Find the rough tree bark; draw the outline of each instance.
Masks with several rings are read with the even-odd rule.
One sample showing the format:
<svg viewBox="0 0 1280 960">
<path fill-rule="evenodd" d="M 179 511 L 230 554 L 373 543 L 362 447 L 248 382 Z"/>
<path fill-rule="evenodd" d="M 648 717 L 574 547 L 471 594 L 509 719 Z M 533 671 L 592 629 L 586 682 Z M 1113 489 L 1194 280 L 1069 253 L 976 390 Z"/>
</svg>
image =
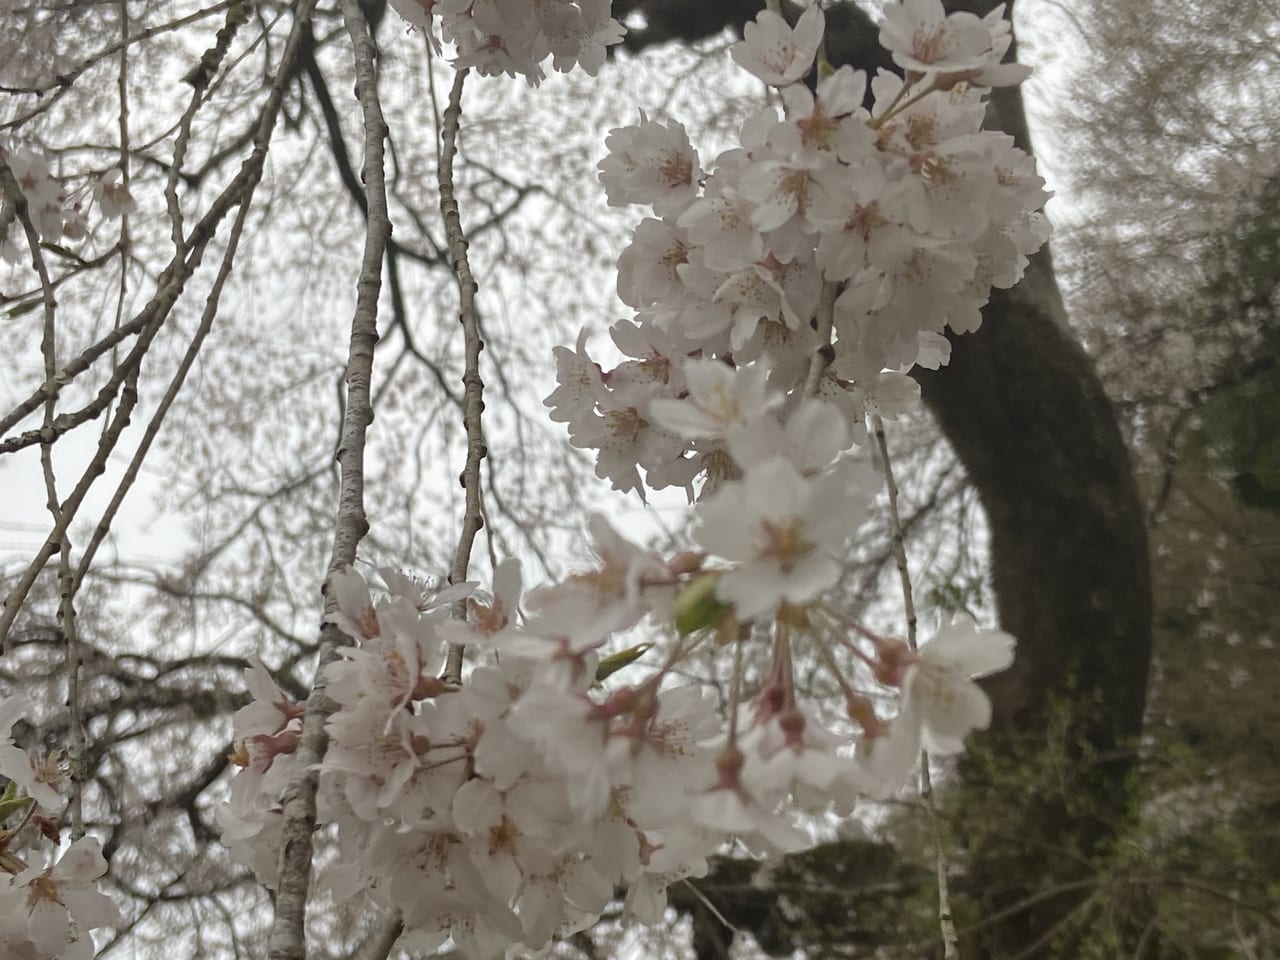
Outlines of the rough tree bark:
<svg viewBox="0 0 1280 960">
<path fill-rule="evenodd" d="M 990 524 L 992 573 L 1001 625 L 1020 639 L 1015 667 L 989 684 L 996 711 L 992 728 L 960 767 L 962 781 L 949 797 L 962 833 L 961 919 L 977 927 L 961 951 L 966 958 L 1070 954 L 1071 930 L 1062 922 L 1081 901 L 1133 810 L 1134 743 L 1141 731 L 1151 648 L 1151 586 L 1144 514 L 1117 419 L 1090 359 L 1068 327 L 1049 250 L 1034 258 L 1023 281 L 1011 291 L 994 291 L 979 333 L 954 338 L 951 365 L 935 373 L 919 373 L 924 398 L 981 496 Z M 723 864 L 706 886 L 716 905 L 735 926 L 750 930 L 772 954 L 822 944 L 822 937 L 845 937 L 848 945 L 894 942 L 894 911 L 884 909 L 885 890 L 900 898 L 929 877 L 894 865 L 874 896 L 851 885 L 842 906 L 829 897 L 792 894 L 783 910 L 776 896 L 744 896 L 732 879 L 740 867 Z M 689 42 L 743 23 L 761 8 L 756 0 L 705 0 L 697 5 L 663 0 L 615 0 L 616 16 L 642 11 L 648 24 L 627 39 L 632 49 L 669 41 Z M 828 10 L 828 57 L 863 69 L 892 68 L 869 17 L 850 3 Z M 871 848 L 863 843 L 806 855 L 785 865 L 775 879 L 832 884 L 861 871 Z M 1024 150 L 1030 146 L 1021 92 L 1016 89 L 996 92 L 987 123 L 1012 134 Z M 709 924 L 700 923 L 699 957 L 720 957 L 722 945 Z M 996 5 L 990 0 L 948 4 L 983 14 Z M 709 913 L 696 898 L 679 897 L 680 905 L 700 916 Z M 1061 939 L 1051 951 L 1048 937 L 1056 929 Z M 849 922 L 832 922 L 841 909 Z M 714 895 L 719 881 L 727 895 Z"/>
</svg>

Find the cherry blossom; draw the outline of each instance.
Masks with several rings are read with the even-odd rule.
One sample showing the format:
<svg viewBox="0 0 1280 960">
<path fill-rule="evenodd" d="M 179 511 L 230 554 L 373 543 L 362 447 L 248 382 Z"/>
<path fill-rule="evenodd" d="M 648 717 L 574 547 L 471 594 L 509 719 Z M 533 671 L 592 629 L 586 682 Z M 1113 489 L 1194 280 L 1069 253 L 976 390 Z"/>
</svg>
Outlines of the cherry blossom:
<svg viewBox="0 0 1280 960">
<path fill-rule="evenodd" d="M 748 466 L 743 479 L 725 484 L 714 497 L 700 504 L 695 541 L 718 557 L 741 564 L 719 577 L 718 595 L 733 606 L 741 619 L 772 614 L 780 602 L 804 603 L 831 586 L 839 575 L 839 565 L 835 557 L 866 516 L 857 506 L 860 499 L 865 503 L 861 488 L 865 474 L 850 462 L 810 480 L 804 477 L 789 460 L 778 457 Z"/>
<path fill-rule="evenodd" d="M 554 421 L 571 423 L 588 414 L 595 404 L 594 398 L 603 387 L 601 367 L 591 360 L 586 351 L 587 332 L 585 328 L 580 332 L 574 351 L 564 347 L 556 347 L 553 352 L 556 360 L 558 387 L 542 402 L 551 409 L 550 418 Z"/>
<path fill-rule="evenodd" d="M 538 613 L 530 625 L 530 632 L 564 636 L 570 650 L 579 651 L 602 642 L 608 634 L 634 626 L 646 614 L 648 604 L 657 596 L 666 597 L 669 591 L 664 587 L 649 584 L 663 584 L 669 576 L 667 567 L 658 556 L 633 544 L 620 535 L 604 517 L 597 514 L 588 520 L 596 555 L 603 565 L 599 568 L 573 575 L 560 585 L 538 589 L 529 595 L 529 605 Z"/>
<path fill-rule="evenodd" d="M 744 27 L 744 40 L 734 45 L 730 52 L 736 63 L 768 84 L 781 87 L 798 81 L 808 73 L 820 44 L 825 27 L 825 18 L 820 8 L 815 4 L 806 9 L 793 30 L 779 14 L 765 9 Z"/>
<path fill-rule="evenodd" d="M 605 141 L 610 154 L 598 164 L 600 182 L 605 187 L 610 205 L 651 204 L 660 216 L 675 216 L 696 197 L 699 174 L 698 155 L 691 145 L 684 126 L 677 122 L 663 123 L 648 120 L 642 111 L 640 124 L 611 130 Z"/>
<path fill-rule="evenodd" d="M 77 203 L 70 198 L 58 178 L 54 177 L 45 157 L 29 147 L 18 146 L 12 150 L 0 149 L 0 161 L 7 165 L 27 203 L 30 219 L 41 239 L 48 241 L 59 241 L 64 235 L 71 239 L 81 239 L 85 234 L 85 225 Z"/>
<path fill-rule="evenodd" d="M 458 55 L 454 61 L 456 69 L 473 68 L 483 75 L 521 76 L 536 87 L 547 76 L 540 65 L 551 55 L 555 71 L 566 72 L 579 65 L 589 76 L 595 76 L 605 61 L 608 47 L 620 43 L 626 31 L 611 15 L 611 0 L 560 0 L 536 3 L 531 0 L 391 0 L 391 7 L 410 24 L 425 31 L 436 53 L 441 51 L 441 39 L 455 45 Z"/>
<path fill-rule="evenodd" d="M 880 43 L 893 54 L 894 61 L 904 68 L 924 73 L 934 69 L 952 72 L 981 68 L 988 58 L 992 40 L 988 26 L 974 14 L 962 10 L 947 16 L 941 0 L 904 0 L 899 4 L 887 4 L 880 32 Z"/>
<path fill-rule="evenodd" d="M 648 206 L 618 261 L 618 298 L 634 311 L 608 328 L 621 357 L 610 369 L 591 358 L 587 331 L 555 353 L 557 387 L 544 402 L 576 447 L 593 451 L 597 475 L 625 494 L 682 486 L 695 501 L 693 547 L 668 558 L 630 541 L 600 514 L 589 519 L 593 555 L 572 574 L 526 593 L 517 560 L 495 561 L 490 591 L 463 583 L 432 594 L 406 575 L 384 570 L 385 592 L 347 568 L 329 578 L 327 619 L 351 641 L 327 669 L 330 745 L 318 769 L 320 821 L 336 830 L 341 855 L 321 879 L 338 900 L 362 893 L 405 919 L 401 946 L 484 958 L 547 949 L 554 938 L 589 926 L 622 886 L 628 915 L 660 920 L 669 883 L 706 873 L 707 858 L 731 840 L 763 854 L 801 848 L 809 839 L 790 820 L 796 811 L 849 813 L 861 797 L 899 789 L 924 748 L 950 754 L 990 721 L 990 700 L 972 680 L 1009 666 L 1013 638 L 956 620 L 916 652 L 860 626 L 831 588 L 883 482 L 860 452 L 871 414 L 891 420 L 916 409 L 920 390 L 909 369 L 946 364 L 952 335 L 976 329 L 991 288 L 1015 283 L 1047 234 L 1044 182 L 1006 136 L 982 130 L 982 87 L 1017 82 L 1025 71 L 1000 62 L 1012 40 L 1003 16 L 944 15 L 938 0 L 908 0 L 887 10 L 881 38 L 908 74 L 871 77 L 872 109 L 862 105 L 869 78 L 846 67 L 829 73 L 812 93 L 804 83 L 822 39 L 823 13 L 813 4 L 793 28 L 769 10 L 747 25 L 732 58 L 780 93 L 706 169 L 682 124 L 648 119 L 610 131 L 598 175 L 610 204 Z M 402 16 L 457 47 L 456 66 L 541 80 L 547 56 L 557 69 L 597 70 L 621 33 L 605 0 L 394 0 Z M 274 884 L 285 788 L 296 764 L 300 712 L 256 661 L 245 676 L 254 700 L 235 716 L 237 774 L 217 817 L 232 855 Z M 816 662 L 839 692 L 834 708 L 802 696 L 793 677 L 794 652 L 807 644 L 805 664 Z M 735 663 L 718 696 L 678 678 L 729 658 Z M 441 681 L 442 650 L 451 642 L 467 649 L 461 683 Z M 30 160 L 32 189 L 49 189 Z"/>
<path fill-rule="evenodd" d="M 54 764 L 17 746 L 11 738 L 12 727 L 19 719 L 32 716 L 34 707 L 27 697 L 19 695 L 0 700 L 0 733 L 4 734 L 0 742 L 0 774 L 13 782 L 48 813 L 54 814 L 62 810 L 65 802 L 54 786 L 65 780 L 63 772 Z"/>
<path fill-rule="evenodd" d="M 7 886 L 0 886 L 0 944 L 7 947 L 7 955 L 21 956 L 24 949 L 37 958 L 59 958 L 63 960 L 89 960 L 95 953 L 89 930 L 121 924 L 120 912 L 114 902 L 96 889 L 95 883 L 108 869 L 98 841 L 91 836 L 73 842 L 55 865 L 42 869 L 34 866 L 12 878 Z"/>
<path fill-rule="evenodd" d="M 953 754 L 962 751 L 964 738 L 974 729 L 985 729 L 991 720 L 991 702 L 986 693 L 973 680 L 1007 669 L 1013 662 L 1015 639 L 1000 630 L 982 630 L 969 618 L 961 617 L 940 628 L 929 643 L 923 645 L 903 678 L 903 715 L 920 718 L 924 748 L 937 755 Z"/>
<path fill-rule="evenodd" d="M 135 212 L 138 204 L 131 194 L 126 184 L 122 183 L 122 172 L 118 169 L 113 169 L 102 176 L 94 188 L 94 196 L 104 216 L 113 219 Z"/>
<path fill-rule="evenodd" d="M 766 390 L 768 370 L 763 364 L 736 368 L 723 362 L 693 358 L 685 361 L 684 370 L 688 397 L 682 400 L 660 397 L 651 401 L 649 408 L 654 419 L 665 429 L 687 439 L 726 437 L 734 425 L 751 426 L 781 402 L 782 398 Z"/>
</svg>

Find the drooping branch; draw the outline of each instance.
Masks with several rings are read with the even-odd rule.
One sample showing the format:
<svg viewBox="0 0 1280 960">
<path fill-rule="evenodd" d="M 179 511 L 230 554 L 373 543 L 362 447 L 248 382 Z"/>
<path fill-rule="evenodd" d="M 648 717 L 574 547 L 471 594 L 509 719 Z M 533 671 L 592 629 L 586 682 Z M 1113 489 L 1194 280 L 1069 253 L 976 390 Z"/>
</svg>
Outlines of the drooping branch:
<svg viewBox="0 0 1280 960">
<path fill-rule="evenodd" d="M 325 585 L 325 611 L 336 609 L 336 600 L 328 588 L 333 574 L 354 562 L 358 545 L 369 529 L 364 507 L 364 457 L 367 429 L 372 421 L 371 386 L 374 351 L 378 338 L 377 319 L 383 259 L 391 229 L 385 186 L 384 145 L 388 133 L 378 94 L 373 43 L 363 11 L 356 0 L 343 0 L 343 17 L 353 48 L 357 93 L 363 117 L 366 235 L 351 331 L 346 380 L 347 392 L 340 445 L 337 454 L 341 477 L 333 545 Z M 306 953 L 304 922 L 313 855 L 312 838 L 316 820 L 317 766 L 323 759 L 329 738 L 324 725 L 335 707 L 327 692 L 327 668 L 347 639 L 334 624 L 324 624 L 315 682 L 308 698 L 296 760 L 296 774 L 283 795 L 284 818 L 275 917 L 269 941 L 269 960 L 303 960 Z M 314 1 L 298 11 L 290 44 L 303 42 Z"/>
<path fill-rule="evenodd" d="M 449 252 L 454 268 L 460 299 L 459 321 L 463 329 L 465 358 L 463 411 L 467 440 L 467 456 L 460 480 L 466 493 L 463 523 L 450 575 L 451 583 L 463 583 L 466 579 L 474 538 L 483 525 L 480 468 L 487 451 L 482 428 L 483 384 L 479 369 L 479 357 L 484 345 L 481 338 L 475 300 L 477 289 L 468 259 L 468 246 L 462 226 L 453 183 L 453 162 L 456 155 L 463 85 L 468 71 L 460 69 L 455 78 L 443 119 L 442 144 L 439 167 L 440 205 L 445 224 Z M 450 647 L 444 673 L 445 680 L 455 683 L 460 682 L 463 651 L 460 645 L 455 644 Z M 465 604 L 459 601 L 453 611 L 455 618 L 465 618 Z"/>
<path fill-rule="evenodd" d="M 284 79 L 298 55 L 301 40 L 296 18 L 278 70 L 257 120 L 254 147 L 236 174 L 186 236 L 175 235 L 175 252 L 158 278 L 155 293 L 132 321 L 120 328 L 137 331 L 138 341 L 111 377 L 112 390 L 119 390 L 119 401 L 81 478 L 61 505 L 60 518 L 5 599 L 0 616 L 0 652 L 16 617 L 41 571 L 56 551 L 96 479 L 105 472 L 106 463 L 129 422 L 137 400 L 136 381 L 139 365 L 185 289 L 186 282 L 195 274 L 217 230 L 233 207 L 249 205 L 260 180 L 285 91 Z M 46 381 L 10 414 L 15 423 L 58 392 L 61 384 Z M 92 348 L 94 360 L 107 352 L 107 341 L 120 342 L 108 336 Z M 301 0 L 296 17 L 309 16 L 316 0 Z M 93 403 L 102 406 L 93 417 L 105 410 L 112 398 L 100 395 Z M 199 103 L 199 89 L 193 93 L 193 104 Z M 181 165 L 174 163 L 172 175 L 176 176 Z M 61 418 L 55 418 L 51 426 L 56 428 Z M 185 117 L 195 116 L 190 106 Z"/>
</svg>

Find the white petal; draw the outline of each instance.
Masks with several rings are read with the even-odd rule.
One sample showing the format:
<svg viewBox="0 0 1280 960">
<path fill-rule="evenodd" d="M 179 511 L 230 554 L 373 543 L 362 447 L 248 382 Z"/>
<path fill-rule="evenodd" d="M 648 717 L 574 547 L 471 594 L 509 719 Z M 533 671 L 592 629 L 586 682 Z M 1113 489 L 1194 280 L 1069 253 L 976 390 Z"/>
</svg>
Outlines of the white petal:
<svg viewBox="0 0 1280 960">
<path fill-rule="evenodd" d="M 980 630 L 966 618 L 959 618 L 952 623 L 941 628 L 930 643 L 923 647 L 921 653 L 925 660 L 937 663 L 963 677 L 981 677 L 1007 669 L 1013 663 L 1016 640 L 1012 635 L 998 630 Z"/>
<path fill-rule="evenodd" d="M 92 888 L 74 888 L 64 887 L 60 892 L 63 900 L 82 931 L 105 926 L 119 926 L 122 920 L 118 906 L 111 898 Z"/>
<path fill-rule="evenodd" d="M 926 695 L 921 691 L 921 705 L 924 712 L 926 730 L 934 745 L 934 751 L 954 753 L 959 742 L 973 729 L 985 729 L 990 723 L 992 708 L 989 697 L 978 685 L 970 681 L 948 678 L 932 685 Z"/>
</svg>

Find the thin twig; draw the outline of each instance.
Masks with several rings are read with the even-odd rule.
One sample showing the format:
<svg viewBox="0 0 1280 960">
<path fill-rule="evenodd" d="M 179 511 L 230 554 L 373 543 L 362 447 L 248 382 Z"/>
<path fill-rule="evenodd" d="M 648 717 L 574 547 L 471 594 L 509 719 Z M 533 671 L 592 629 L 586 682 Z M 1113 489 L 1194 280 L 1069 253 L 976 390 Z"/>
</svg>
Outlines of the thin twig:
<svg viewBox="0 0 1280 960">
<path fill-rule="evenodd" d="M 99 441 L 98 448 L 71 494 L 61 503 L 61 518 L 22 575 L 7 594 L 0 615 L 0 654 L 9 631 L 39 574 L 55 551 L 96 478 L 105 472 L 107 461 L 126 425 L 137 402 L 137 365 L 180 297 L 189 278 L 196 272 L 218 227 L 234 205 L 248 204 L 261 178 L 272 135 L 280 111 L 291 68 L 299 56 L 305 27 L 317 0 L 299 0 L 294 24 L 268 95 L 259 115 L 253 150 L 226 188 L 217 196 L 185 240 L 186 256 L 174 255 L 157 280 L 155 293 L 127 327 L 136 327 L 140 339 L 121 366 L 125 372 L 122 382 L 112 378 L 120 387 L 120 401 Z M 20 418 L 38 407 L 57 387 L 46 382 L 15 410 L 26 407 Z M 55 418 L 55 425 L 64 418 Z"/>
<path fill-rule="evenodd" d="M 920 795 L 926 807 L 935 848 L 935 859 L 938 889 L 938 916 L 944 951 L 944 960 L 959 960 L 959 939 L 951 909 L 949 890 L 949 867 L 942 836 L 940 823 L 934 800 L 928 753 L 921 750 Z M 873 418 L 873 427 L 885 474 L 894 549 L 901 585 L 907 622 L 907 642 L 912 651 L 917 650 L 917 622 L 898 501 L 899 491 L 894 477 L 882 418 L 878 415 Z"/>
<path fill-rule="evenodd" d="M 65 646 L 65 669 L 67 677 L 67 705 L 69 713 L 69 738 L 68 749 L 71 771 L 68 808 L 73 839 L 79 839 L 84 835 L 82 797 L 84 776 L 85 730 L 80 706 L 79 685 L 80 653 L 77 640 L 74 604 L 74 587 L 70 564 L 71 544 L 67 524 L 63 522 L 63 509 L 59 495 L 53 461 L 53 443 L 51 438 L 40 446 L 40 458 L 48 508 L 54 526 L 62 531 L 57 541 L 59 597 L 58 617 Z M 41 346 L 46 379 L 51 378 L 57 371 L 56 340 L 56 301 L 53 284 L 42 251 L 38 232 L 30 216 L 29 206 L 9 168 L 4 165 L 0 189 L 12 202 L 27 239 L 33 266 L 39 278 L 43 308 L 43 326 Z M 53 424 L 56 412 L 56 398 L 51 396 L 45 400 L 44 421 L 46 426 Z"/>
<path fill-rule="evenodd" d="M 128 76 L 128 51 L 129 29 L 128 0 L 120 0 L 119 9 L 121 44 L 117 82 L 117 90 L 119 103 L 118 122 L 120 137 L 120 161 L 121 185 L 127 196 L 131 180 L 130 163 L 131 141 L 129 119 Z M 118 334 L 124 322 L 124 312 L 128 289 L 128 273 L 130 253 L 130 220 L 128 211 L 123 211 L 121 217 L 119 248 L 120 256 L 120 274 L 112 333 Z M 113 375 L 118 369 L 118 351 L 112 348 L 112 365 Z"/>
<path fill-rule="evenodd" d="M 326 613 L 336 609 L 336 599 L 329 587 L 334 574 L 354 562 L 359 543 L 369 529 L 364 507 L 364 457 L 368 425 L 373 421 L 371 387 L 382 267 L 391 227 L 386 195 L 384 150 L 388 132 L 380 104 L 370 28 L 358 0 L 343 0 L 343 20 L 352 43 L 357 93 L 363 117 L 366 235 L 350 337 L 346 403 L 337 458 L 341 474 L 334 538 L 324 590 Z M 332 622 L 323 627 L 315 682 L 307 700 L 301 738 L 296 753 L 297 773 L 282 796 L 284 818 L 274 920 L 269 941 L 268 960 L 305 960 L 305 918 L 313 855 L 312 837 L 317 815 L 318 767 L 329 745 L 325 723 L 336 707 L 327 693 L 327 669 L 348 639 Z M 314 0 L 303 1 L 287 44 L 294 52 L 314 6 Z M 292 59 L 287 53 L 280 69 L 284 72 Z"/>
<path fill-rule="evenodd" d="M 97 550 L 105 538 L 124 499 L 136 479 L 165 418 L 182 387 L 217 316 L 222 290 L 231 273 L 236 252 L 243 233 L 250 207 L 247 201 L 241 205 L 233 222 L 219 269 L 212 284 L 199 324 L 155 412 L 149 421 L 111 500 L 105 509 L 84 551 L 75 574 L 75 584 L 77 588 L 87 573 Z"/>
<path fill-rule="evenodd" d="M 223 63 L 235 35 L 250 15 L 250 5 L 244 0 L 233 0 L 227 9 L 223 26 L 216 33 L 214 43 L 202 56 L 197 67 L 183 78 L 193 87 L 190 103 L 180 120 L 174 147 L 174 155 L 167 179 L 164 193 L 170 218 L 171 234 L 177 255 L 182 256 L 186 242 L 183 236 L 183 215 L 177 192 L 177 187 L 189 145 L 192 123 L 207 94 L 209 83 Z"/>
<path fill-rule="evenodd" d="M 450 575 L 451 583 L 463 583 L 467 578 L 470 556 L 476 535 L 483 525 L 480 468 L 487 451 L 482 428 L 483 384 L 479 368 L 480 353 L 483 349 L 475 303 L 477 289 L 468 260 L 468 246 L 460 219 L 453 178 L 453 162 L 456 155 L 463 86 L 467 72 L 464 68 L 457 73 L 443 118 L 439 172 L 440 206 L 445 226 L 447 244 L 459 291 L 460 303 L 459 321 L 463 328 L 465 353 L 463 413 L 467 440 L 467 456 L 460 480 L 465 490 L 465 507 L 462 527 Z M 460 683 L 464 649 L 461 644 L 451 644 L 442 678 L 451 683 Z M 458 601 L 452 611 L 455 619 L 466 619 L 465 601 Z"/>
<path fill-rule="evenodd" d="M 106 47 L 82 61 L 70 70 L 60 74 L 54 84 L 40 88 L 9 88 L 4 92 L 33 94 L 41 98 L 38 104 L 25 114 L 0 124 L 0 129 L 17 130 L 35 117 L 50 110 L 72 87 L 79 77 L 96 64 L 118 52 L 124 42 L 117 42 Z M 217 3 L 181 18 L 140 31 L 129 38 L 128 43 L 137 43 L 168 32 L 176 31 L 189 24 L 216 14 L 240 0 L 222 0 Z M 43 95 L 51 93 L 47 98 Z"/>
<path fill-rule="evenodd" d="M 817 331 L 819 344 L 810 360 L 804 387 L 804 396 L 817 396 L 822 378 L 826 370 L 834 360 L 835 354 L 831 341 L 834 319 L 834 306 L 838 290 L 838 284 L 824 280 L 816 313 Z"/>
<path fill-rule="evenodd" d="M 153 317 L 149 311 L 144 311 L 125 324 L 118 326 L 100 340 L 86 348 L 22 401 L 16 405 L 4 417 L 0 417 L 0 436 L 38 408 L 46 399 L 58 396 L 62 388 L 88 369 L 96 360 L 109 351 L 114 351 L 123 340 L 144 330 Z M 113 373 L 118 372 L 119 364 L 113 364 Z"/>
<path fill-rule="evenodd" d="M 724 915 L 697 885 L 687 878 L 681 881 L 691 890 L 694 895 L 724 927 L 736 937 L 740 932 Z"/>
</svg>

